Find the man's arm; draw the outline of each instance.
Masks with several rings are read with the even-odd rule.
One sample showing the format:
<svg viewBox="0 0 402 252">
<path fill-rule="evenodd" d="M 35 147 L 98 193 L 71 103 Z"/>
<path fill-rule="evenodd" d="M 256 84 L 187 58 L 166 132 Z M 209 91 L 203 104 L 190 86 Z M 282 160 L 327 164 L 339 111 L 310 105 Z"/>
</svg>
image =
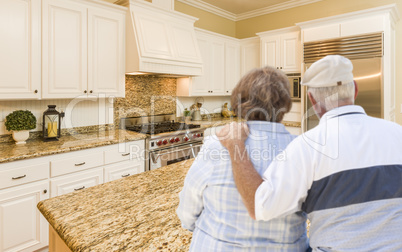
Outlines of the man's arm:
<svg viewBox="0 0 402 252">
<path fill-rule="evenodd" d="M 236 186 L 248 211 L 250 216 L 254 219 L 256 219 L 255 214 L 255 194 L 258 188 L 263 181 L 261 177 L 255 169 L 246 151 L 245 144 L 248 134 L 248 126 L 244 123 L 232 123 L 225 126 L 221 131 L 216 134 L 222 144 L 229 152 L 231 159 L 233 174 Z"/>
</svg>

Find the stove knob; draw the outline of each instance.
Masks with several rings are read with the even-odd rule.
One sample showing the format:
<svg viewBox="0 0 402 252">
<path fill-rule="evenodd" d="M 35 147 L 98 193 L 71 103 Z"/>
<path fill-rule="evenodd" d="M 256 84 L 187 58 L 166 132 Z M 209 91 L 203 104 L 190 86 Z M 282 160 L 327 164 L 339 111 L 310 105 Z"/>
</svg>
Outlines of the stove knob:
<svg viewBox="0 0 402 252">
<path fill-rule="evenodd" d="M 187 136 L 182 139 L 186 142 L 189 141 L 189 138 Z"/>
<path fill-rule="evenodd" d="M 157 146 L 161 146 L 162 144 L 162 140 L 158 140 L 160 141 L 157 141 L 156 145 L 157 143 Z"/>
<path fill-rule="evenodd" d="M 201 137 L 201 134 L 199 133 L 197 133 L 197 137 Z"/>
<path fill-rule="evenodd" d="M 197 134 L 193 134 L 192 137 L 193 138 L 197 138 Z"/>
<path fill-rule="evenodd" d="M 168 140 L 164 139 L 163 138 L 163 143 L 165 146 L 168 142 Z"/>
<path fill-rule="evenodd" d="M 174 140 L 175 142 L 179 142 L 180 140 L 179 136 L 178 138 L 177 136 Z"/>
<path fill-rule="evenodd" d="M 170 138 L 169 141 L 170 143 L 174 143 L 175 141 L 175 139 L 174 138 Z"/>
</svg>

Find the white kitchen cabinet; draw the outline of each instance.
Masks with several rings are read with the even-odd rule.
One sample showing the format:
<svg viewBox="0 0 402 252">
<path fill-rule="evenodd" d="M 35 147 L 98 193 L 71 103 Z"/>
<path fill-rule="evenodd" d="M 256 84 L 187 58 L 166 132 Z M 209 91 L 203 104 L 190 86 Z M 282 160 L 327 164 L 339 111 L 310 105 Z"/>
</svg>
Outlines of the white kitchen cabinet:
<svg viewBox="0 0 402 252">
<path fill-rule="evenodd" d="M 87 66 L 88 52 L 87 48 L 88 44 L 87 39 L 87 7 L 76 2 L 64 0 L 43 0 L 43 6 L 42 11 L 43 17 L 42 44 L 43 54 L 42 71 L 43 83 L 42 98 L 73 98 L 82 95 L 87 92 Z"/>
<path fill-rule="evenodd" d="M 241 54 L 240 58 L 241 66 L 241 76 L 245 75 L 247 73 L 251 70 L 255 68 L 259 68 L 260 66 L 260 41 L 259 37 L 255 37 L 251 38 L 243 39 L 240 41 L 241 45 Z"/>
<path fill-rule="evenodd" d="M 237 84 L 240 78 L 240 43 L 237 41 L 227 41 L 225 45 L 225 85 L 224 94 L 227 95 L 231 95 L 232 91 Z"/>
<path fill-rule="evenodd" d="M 107 182 L 126 177 L 143 172 L 144 172 L 144 166 L 145 164 L 143 159 L 133 159 L 131 160 L 123 161 L 121 162 L 105 166 L 104 171 L 104 181 Z"/>
<path fill-rule="evenodd" d="M 118 12 L 97 8 L 90 8 L 88 12 L 88 92 L 97 95 L 102 94 L 113 95 L 117 97 L 125 97 L 125 14 L 122 12 Z"/>
<path fill-rule="evenodd" d="M 124 64 L 124 39 L 125 12 L 123 7 L 104 8 L 91 6 L 85 1 L 79 2 L 63 0 L 43 0 L 42 5 L 42 87 L 42 98 L 74 98 L 78 96 L 84 97 L 101 93 L 107 95 L 124 96 L 124 75 L 125 71 Z"/>
<path fill-rule="evenodd" d="M 301 70 L 301 47 L 300 32 L 297 27 L 286 28 L 277 30 L 259 33 L 256 35 L 259 35 L 261 39 L 261 66 L 270 66 L 275 67 L 282 70 L 287 73 L 299 73 Z"/>
<path fill-rule="evenodd" d="M 48 244 L 48 223 L 37 209 L 38 202 L 48 198 L 87 188 L 130 175 L 145 171 L 144 149 L 145 145 L 145 140 L 138 140 L 124 143 L 59 154 L 0 164 L 0 252 L 23 251 L 34 251 L 45 248 Z"/>
<path fill-rule="evenodd" d="M 369 16 L 352 18 L 348 17 L 343 20 L 341 19 L 334 20 L 334 18 L 328 18 L 322 19 L 322 22 L 310 21 L 302 24 L 303 28 L 302 32 L 303 36 L 303 43 L 324 40 L 333 39 L 372 33 L 381 32 L 385 30 L 384 23 L 384 17 L 381 15 L 376 15 L 374 14 Z"/>
<path fill-rule="evenodd" d="M 40 98 L 41 92 L 41 20 L 40 12 L 41 0 L 0 0 L 0 84 L 0 99 L 36 99 Z"/>
<path fill-rule="evenodd" d="M 0 251 L 4 252 L 19 251 L 33 251 L 48 246 L 48 224 L 37 208 L 37 204 L 41 201 L 49 198 L 49 183 L 47 179 L 43 181 L 35 182 L 9 188 L 0 191 Z"/>
<path fill-rule="evenodd" d="M 237 83 L 240 77 L 240 44 L 239 40 L 200 29 L 196 29 L 197 40 L 203 61 L 204 69 L 203 75 L 190 78 L 178 78 L 177 96 L 217 96 L 230 95 L 232 90 Z"/>
<path fill-rule="evenodd" d="M 202 59 L 203 59 L 204 68 L 204 72 L 202 76 L 198 77 L 193 77 L 191 92 L 191 95 L 209 96 L 212 95 L 224 95 L 225 73 L 225 43 L 224 41 L 209 34 L 205 34 L 204 32 L 198 31 L 196 33 Z"/>
<path fill-rule="evenodd" d="M 103 167 L 95 168 L 62 176 L 50 179 L 50 196 L 53 197 L 59 196 L 68 193 L 85 189 L 93 186 L 98 185 L 103 183 Z"/>
</svg>

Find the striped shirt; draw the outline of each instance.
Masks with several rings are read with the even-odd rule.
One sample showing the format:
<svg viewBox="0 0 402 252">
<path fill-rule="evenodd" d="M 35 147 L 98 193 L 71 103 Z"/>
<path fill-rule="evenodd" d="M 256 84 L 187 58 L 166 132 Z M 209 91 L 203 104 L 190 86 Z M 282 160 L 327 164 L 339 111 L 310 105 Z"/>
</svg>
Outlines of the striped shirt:
<svg viewBox="0 0 402 252">
<path fill-rule="evenodd" d="M 236 188 L 233 177 L 230 157 L 227 151 L 215 137 L 208 137 L 201 150 L 187 174 L 182 191 L 180 193 L 180 202 L 177 212 L 183 227 L 193 232 L 193 237 L 189 251 L 305 251 L 308 245 L 305 225 L 306 219 L 305 214 L 298 212 L 284 217 L 266 221 L 255 221 L 249 215 Z M 274 158 L 286 158 L 281 155 L 281 151 L 295 138 L 285 128 L 283 124 L 253 121 L 248 123 L 251 133 L 246 142 L 246 147 L 256 170 L 262 174 Z M 248 153 L 236 153 L 242 155 Z"/>
<path fill-rule="evenodd" d="M 351 105 L 331 110 L 323 115 L 318 126 L 295 139 L 285 150 L 288 159 L 274 161 L 263 175 L 264 182 L 258 188 L 255 197 L 256 218 L 260 220 L 266 220 L 302 210 L 306 212 L 311 223 L 310 230 L 310 245 L 314 251 L 402 251 L 401 229 L 402 225 L 402 127 L 395 123 L 367 116 L 362 107 Z"/>
</svg>

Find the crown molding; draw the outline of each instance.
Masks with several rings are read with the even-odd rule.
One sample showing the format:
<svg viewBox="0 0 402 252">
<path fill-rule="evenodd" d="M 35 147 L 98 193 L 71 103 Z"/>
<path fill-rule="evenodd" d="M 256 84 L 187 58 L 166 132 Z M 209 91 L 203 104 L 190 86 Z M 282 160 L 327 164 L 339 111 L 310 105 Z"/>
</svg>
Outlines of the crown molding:
<svg viewBox="0 0 402 252">
<path fill-rule="evenodd" d="M 255 17 L 284 10 L 321 1 L 323 0 L 290 0 L 284 3 L 280 4 L 273 5 L 265 8 L 258 9 L 253 11 L 247 12 L 240 14 L 235 14 L 205 2 L 202 0 L 176 0 L 178 1 L 197 8 L 214 14 L 233 21 L 238 21 Z"/>
<path fill-rule="evenodd" d="M 219 16 L 223 17 L 232 21 L 236 21 L 236 15 L 231 12 L 225 10 L 205 2 L 201 0 L 176 0 L 178 1 L 197 8 L 214 14 Z"/>
</svg>

